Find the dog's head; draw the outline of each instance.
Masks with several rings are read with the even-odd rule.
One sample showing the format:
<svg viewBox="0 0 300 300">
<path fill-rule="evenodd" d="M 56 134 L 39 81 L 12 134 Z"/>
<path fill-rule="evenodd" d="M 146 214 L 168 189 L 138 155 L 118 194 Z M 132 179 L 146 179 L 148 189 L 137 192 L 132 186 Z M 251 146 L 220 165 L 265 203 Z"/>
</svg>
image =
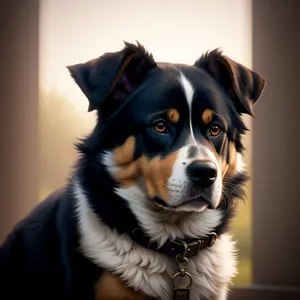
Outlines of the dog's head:
<svg viewBox="0 0 300 300">
<path fill-rule="evenodd" d="M 140 44 L 136 46 L 125 42 L 125 47 L 119 52 L 106 54 L 94 60 L 68 67 L 70 73 L 89 101 L 89 111 L 97 110 L 99 114 L 98 123 L 94 132 L 94 145 L 90 151 L 90 158 L 105 165 L 109 174 L 117 185 L 116 192 L 129 201 L 133 198 L 142 196 L 152 203 L 154 208 L 173 211 L 201 211 L 207 208 L 216 208 L 223 204 L 224 183 L 242 174 L 242 147 L 241 137 L 246 129 L 241 114 L 253 114 L 253 106 L 260 96 L 265 84 L 264 79 L 258 74 L 225 56 L 217 49 L 204 55 L 192 65 L 161 63 L 155 62 L 152 56 Z"/>
</svg>

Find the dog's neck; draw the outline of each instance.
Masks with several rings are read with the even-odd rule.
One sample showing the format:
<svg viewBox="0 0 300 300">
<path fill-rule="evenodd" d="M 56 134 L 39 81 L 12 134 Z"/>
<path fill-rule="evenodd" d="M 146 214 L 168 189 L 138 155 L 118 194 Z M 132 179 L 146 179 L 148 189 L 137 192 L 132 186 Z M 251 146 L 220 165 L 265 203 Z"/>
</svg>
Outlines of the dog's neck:
<svg viewBox="0 0 300 300">
<path fill-rule="evenodd" d="M 133 212 L 143 231 L 149 236 L 151 241 L 156 241 L 160 247 L 169 240 L 192 238 L 199 238 L 205 236 L 216 229 L 220 224 L 222 220 L 222 212 L 219 210 L 215 210 L 209 209 L 202 212 L 191 212 L 185 213 L 171 212 L 160 209 L 155 209 L 156 205 L 151 202 L 145 195 L 143 191 L 140 187 L 140 185 L 134 185 L 128 189 L 116 188 L 116 193 L 126 201 Z"/>
</svg>

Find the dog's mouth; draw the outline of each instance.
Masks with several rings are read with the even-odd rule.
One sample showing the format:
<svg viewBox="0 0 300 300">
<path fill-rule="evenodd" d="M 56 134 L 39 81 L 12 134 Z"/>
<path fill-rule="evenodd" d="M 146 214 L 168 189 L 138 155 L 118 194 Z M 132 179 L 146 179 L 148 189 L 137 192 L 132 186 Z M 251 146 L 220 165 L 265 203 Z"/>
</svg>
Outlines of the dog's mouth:
<svg viewBox="0 0 300 300">
<path fill-rule="evenodd" d="M 207 199 L 202 196 L 198 196 L 196 197 L 192 197 L 188 198 L 184 201 L 179 204 L 175 205 L 171 205 L 167 203 L 159 197 L 154 197 L 154 202 L 160 207 L 166 210 L 173 211 L 182 212 L 187 211 L 193 211 L 200 212 L 208 208 L 212 208 L 210 203 Z"/>
</svg>

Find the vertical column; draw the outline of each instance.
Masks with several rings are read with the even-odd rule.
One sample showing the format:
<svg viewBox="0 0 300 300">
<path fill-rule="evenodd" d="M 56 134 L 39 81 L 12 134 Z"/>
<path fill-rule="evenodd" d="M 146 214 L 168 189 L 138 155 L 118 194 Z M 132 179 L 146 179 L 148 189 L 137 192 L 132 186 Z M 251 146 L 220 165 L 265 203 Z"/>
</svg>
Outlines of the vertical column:
<svg viewBox="0 0 300 300">
<path fill-rule="evenodd" d="M 38 58 L 39 0 L 5 0 L 0 2 L 0 95 L 1 102 L 0 113 L 0 136 L 1 140 L 0 155 L 1 162 L 0 199 L 0 243 L 4 240 L 11 227 L 28 213 L 31 208 L 37 203 L 38 181 Z"/>
<path fill-rule="evenodd" d="M 253 68 L 266 77 L 267 86 L 261 100 L 255 108 L 256 118 L 253 123 L 253 151 L 252 155 L 253 171 L 252 177 L 253 187 L 253 279 L 255 285 L 268 285 L 280 287 L 300 286 L 300 262 L 299 258 L 300 246 L 299 222 L 300 218 L 300 110 L 300 32 L 300 0 L 253 0 Z"/>
</svg>

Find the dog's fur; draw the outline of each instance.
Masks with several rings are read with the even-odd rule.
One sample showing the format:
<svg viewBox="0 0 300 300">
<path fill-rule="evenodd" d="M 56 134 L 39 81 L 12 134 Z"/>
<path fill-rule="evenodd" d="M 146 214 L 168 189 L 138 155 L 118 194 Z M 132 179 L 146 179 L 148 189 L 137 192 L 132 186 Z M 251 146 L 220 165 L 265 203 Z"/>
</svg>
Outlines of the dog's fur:
<svg viewBox="0 0 300 300">
<path fill-rule="evenodd" d="M 97 110 L 97 123 L 91 134 L 77 144 L 80 157 L 65 189 L 55 192 L 41 203 L 13 229 L 2 246 L 0 253 L 0 271 L 1 293 L 8 292 L 11 299 L 27 298 L 34 299 L 158 299 L 167 300 L 172 299 L 172 277 L 177 270 L 174 258 L 144 246 L 134 239 L 134 230 L 140 230 L 160 247 L 170 240 L 204 237 L 213 231 L 219 236 L 214 245 L 201 250 L 197 255 L 189 258 L 187 269 L 193 279 L 189 299 L 226 299 L 228 286 L 236 273 L 234 245 L 229 235 L 230 221 L 234 215 L 234 199 L 243 197 L 242 187 L 247 177 L 242 161 L 243 151 L 242 136 L 247 129 L 242 118 L 243 114 L 253 115 L 253 106 L 260 96 L 266 81 L 258 74 L 225 56 L 218 50 L 206 53 L 191 66 L 181 64 L 157 63 L 142 45 L 125 43 L 124 49 L 115 53 L 107 53 L 97 59 L 67 67 L 71 75 L 89 101 L 89 111 Z M 213 175 L 193 173 L 190 166 L 196 162 L 203 163 L 214 168 Z M 207 184 L 203 180 L 212 180 Z"/>
</svg>

